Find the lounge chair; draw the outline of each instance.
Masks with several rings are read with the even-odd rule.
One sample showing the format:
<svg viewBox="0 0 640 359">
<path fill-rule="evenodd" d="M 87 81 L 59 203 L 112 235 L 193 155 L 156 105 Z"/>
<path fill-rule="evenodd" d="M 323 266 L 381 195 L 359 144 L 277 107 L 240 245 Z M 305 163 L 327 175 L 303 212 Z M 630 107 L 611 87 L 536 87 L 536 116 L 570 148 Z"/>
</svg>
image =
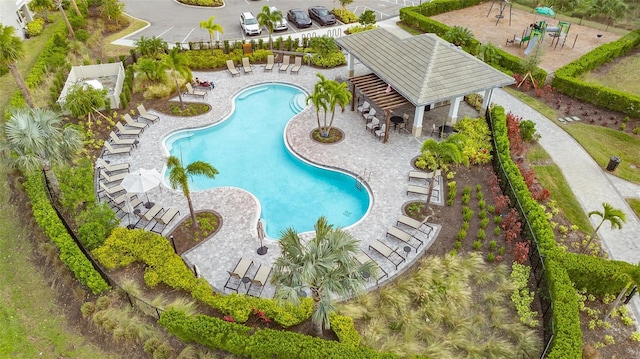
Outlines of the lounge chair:
<svg viewBox="0 0 640 359">
<path fill-rule="evenodd" d="M 117 122 L 119 123 L 116 123 L 116 128 L 119 134 L 125 136 L 139 136 L 139 135 L 142 131 L 141 129 L 131 128 L 126 128 L 121 122 Z"/>
<path fill-rule="evenodd" d="M 273 55 L 268 55 L 267 58 L 267 63 L 264 70 L 265 72 L 268 71 L 272 71 L 275 63 L 275 56 Z"/>
<path fill-rule="evenodd" d="M 398 218 L 396 225 L 401 223 L 413 229 L 418 230 L 428 235 L 433 231 L 433 227 L 426 223 L 426 220 L 421 222 L 410 217 L 402 215 L 401 214 Z"/>
<path fill-rule="evenodd" d="M 281 72 L 287 72 L 288 69 L 290 65 L 290 56 L 286 55 L 283 58 L 282 64 L 280 65 L 279 70 Z"/>
<path fill-rule="evenodd" d="M 243 56 L 242 61 L 243 70 L 245 74 L 250 73 L 252 73 L 253 75 L 252 68 L 252 67 L 249 61 L 249 59 L 248 57 L 244 57 Z"/>
<path fill-rule="evenodd" d="M 124 114 L 123 118 L 128 126 L 139 129 L 143 131 L 148 125 L 148 123 L 146 123 L 134 121 L 132 117 L 128 114 Z"/>
<path fill-rule="evenodd" d="M 136 195 L 132 196 L 131 196 L 127 193 L 125 193 L 119 196 L 114 198 L 113 196 L 108 193 L 105 193 L 105 195 L 108 199 L 114 206 L 118 207 L 122 206 L 125 202 L 128 196 L 129 196 L 129 200 L 136 199 L 137 197 Z"/>
<path fill-rule="evenodd" d="M 402 122 L 398 124 L 397 125 L 398 132 L 399 131 L 403 129 L 406 130 L 406 127 L 408 123 L 409 117 L 409 115 L 405 113 L 403 115 L 403 122 Z"/>
<path fill-rule="evenodd" d="M 374 250 L 387 259 L 395 265 L 396 271 L 400 263 L 405 262 L 405 258 L 400 255 L 397 251 L 391 248 L 382 242 L 376 239 L 374 239 L 369 246 L 369 250 Z"/>
<path fill-rule="evenodd" d="M 296 56 L 294 65 L 291 69 L 291 74 L 298 74 L 298 73 L 302 66 L 302 57 L 300 56 Z"/>
<path fill-rule="evenodd" d="M 148 113 L 146 109 L 143 104 L 137 106 L 138 114 L 139 112 L 139 117 L 152 122 L 154 123 L 160 119 L 160 117 L 156 115 Z"/>
<path fill-rule="evenodd" d="M 384 122 L 378 130 L 375 130 L 374 134 L 379 138 L 381 139 L 385 136 L 386 132 L 386 125 Z"/>
<path fill-rule="evenodd" d="M 128 163 L 111 164 L 105 160 L 101 158 L 97 158 L 96 161 L 96 167 L 98 168 L 102 168 L 109 174 L 117 172 L 124 171 L 129 172 L 130 166 L 130 164 Z"/>
<path fill-rule="evenodd" d="M 112 143 L 116 145 L 135 145 L 137 141 L 138 140 L 132 139 L 125 139 L 121 138 L 112 131 L 111 131 L 109 135 L 110 138 Z"/>
<path fill-rule="evenodd" d="M 415 249 L 417 254 L 418 249 L 424 242 L 411 234 L 404 231 L 397 227 L 393 226 L 388 229 L 387 234 L 388 238 L 390 236 L 399 240 L 409 245 Z"/>
<path fill-rule="evenodd" d="M 114 206 L 117 209 L 116 214 L 117 216 L 121 211 L 124 215 L 118 218 L 121 220 L 126 216 L 131 213 L 133 213 L 138 206 L 144 202 L 141 199 L 134 196 L 134 198 L 129 198 L 129 203 L 130 209 L 126 209 L 126 201 L 123 202 Z M 131 226 L 132 229 L 135 226 Z M 127 212 L 130 211 L 132 212 Z"/>
<path fill-rule="evenodd" d="M 407 194 L 412 193 L 424 195 L 428 195 L 429 188 L 428 187 L 412 185 L 407 186 Z M 432 196 L 439 197 L 439 189 L 438 189 L 434 187 L 432 190 Z"/>
<path fill-rule="evenodd" d="M 113 196 L 119 194 L 117 193 L 125 192 L 125 189 L 120 185 L 109 186 L 106 184 L 100 181 L 98 181 L 98 182 L 100 189 L 98 192 L 98 195 L 102 194 L 106 194 L 110 196 Z"/>
<path fill-rule="evenodd" d="M 429 180 L 433 178 L 434 178 L 434 173 L 434 172 L 414 171 L 410 171 L 408 176 L 409 180 L 414 179 L 422 179 Z M 435 173 L 436 177 L 441 175 L 441 171 L 438 169 Z"/>
<path fill-rule="evenodd" d="M 208 93 L 209 92 L 197 90 L 193 89 L 193 88 L 190 83 L 186 83 L 186 90 L 184 93 L 184 95 L 198 96 L 204 99 L 204 98 Z"/>
<path fill-rule="evenodd" d="M 357 109 L 358 112 L 362 113 L 366 113 L 370 111 L 371 107 L 370 108 L 370 103 L 366 101 L 364 101 L 363 105 L 359 106 Z"/>
<path fill-rule="evenodd" d="M 125 147 L 120 147 L 116 148 L 112 147 L 110 143 L 105 141 L 104 144 L 105 149 L 104 150 L 104 155 L 106 155 L 125 154 L 130 155 L 131 150 L 131 146 Z"/>
<path fill-rule="evenodd" d="M 159 214 L 154 217 L 156 221 L 156 223 L 151 229 L 152 232 L 155 232 L 155 229 L 157 225 L 161 225 L 160 230 L 160 231 L 155 233 L 161 233 L 166 227 L 180 212 L 174 208 L 170 208 L 162 213 L 161 215 Z"/>
<path fill-rule="evenodd" d="M 376 280 L 377 285 L 381 279 L 388 276 L 387 272 L 382 269 L 377 262 L 372 259 L 369 255 L 362 251 L 360 251 L 354 255 L 354 259 L 359 263 L 363 265 L 369 262 L 373 262 L 376 270 L 372 273 L 362 273 L 367 278 L 371 276 Z"/>
<path fill-rule="evenodd" d="M 108 175 L 102 168 L 100 171 L 100 175 L 107 183 L 108 184 L 112 184 L 116 182 L 121 182 L 124 178 L 124 177 L 128 175 L 127 173 L 123 173 L 114 175 Z"/>
<path fill-rule="evenodd" d="M 372 119 L 376 114 L 376 110 L 373 108 L 372 108 L 367 112 L 365 113 L 364 111 L 362 114 L 364 119 L 368 121 Z"/>
<path fill-rule="evenodd" d="M 240 73 L 236 68 L 233 62 L 233 60 L 227 60 L 226 62 L 228 70 L 232 76 L 232 77 L 236 75 L 240 76 Z"/>
<path fill-rule="evenodd" d="M 145 224 L 142 228 L 146 227 L 146 223 L 147 224 L 152 221 L 157 214 L 163 210 L 162 206 L 155 204 L 154 206 L 149 209 L 144 213 L 137 211 L 135 213 L 139 218 L 140 219 L 136 222 L 135 227 L 138 228 L 138 224 L 141 222 L 145 222 Z"/>
<path fill-rule="evenodd" d="M 373 134 L 373 132 L 374 130 L 379 127 L 380 123 L 380 121 L 377 117 L 373 117 L 370 122 L 365 125 L 367 129 L 371 130 Z"/>
<path fill-rule="evenodd" d="M 224 287 L 232 290 L 238 293 L 238 289 L 241 283 L 243 283 L 245 277 L 249 269 L 253 264 L 252 260 L 241 258 L 236 265 L 233 271 L 228 271 L 229 277 Z M 246 278 L 249 279 L 244 283 L 249 283 L 250 278 Z"/>
<path fill-rule="evenodd" d="M 256 274 L 252 280 L 251 278 L 251 283 L 247 292 L 248 295 L 256 297 L 260 297 L 269 276 L 272 270 L 271 266 L 265 265 L 261 265 L 258 269 Z"/>
</svg>

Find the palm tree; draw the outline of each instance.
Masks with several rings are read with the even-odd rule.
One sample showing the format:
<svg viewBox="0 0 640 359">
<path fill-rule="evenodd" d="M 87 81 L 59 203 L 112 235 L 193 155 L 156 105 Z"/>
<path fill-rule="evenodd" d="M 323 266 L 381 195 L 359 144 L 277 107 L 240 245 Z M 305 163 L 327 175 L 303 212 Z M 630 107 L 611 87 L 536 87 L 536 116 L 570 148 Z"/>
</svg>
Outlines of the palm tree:
<svg viewBox="0 0 640 359">
<path fill-rule="evenodd" d="M 188 182 L 191 176 L 203 175 L 213 179 L 218 172 L 211 164 L 203 161 L 196 161 L 191 163 L 185 167 L 182 166 L 181 160 L 174 156 L 170 156 L 167 160 L 167 168 L 170 172 L 169 177 L 170 184 L 173 189 L 181 188 L 187 200 L 192 220 L 196 229 L 199 228 L 192 202 Z"/>
<path fill-rule="evenodd" d="M 420 156 L 416 162 L 416 166 L 422 169 L 428 169 L 435 172 L 440 171 L 443 173 L 447 171 L 450 164 L 468 164 L 468 159 L 461 148 L 465 140 L 464 134 L 456 134 L 448 137 L 446 140 L 439 142 L 433 139 L 428 139 L 423 143 Z M 424 208 L 428 208 L 435 181 L 433 179 L 429 181 L 429 188 Z"/>
<path fill-rule="evenodd" d="M 176 47 L 171 50 L 167 55 L 165 55 L 162 61 L 171 72 L 171 74 L 175 82 L 176 89 L 178 94 L 182 109 L 186 108 L 185 107 L 180 89 L 180 85 L 178 82 L 178 73 L 188 81 L 190 81 L 192 76 L 191 71 L 188 66 L 188 58 L 184 54 L 180 52 L 180 49 Z"/>
<path fill-rule="evenodd" d="M 134 45 L 141 55 L 146 56 L 157 58 L 159 54 L 164 53 L 168 50 L 168 46 L 166 42 L 160 38 L 154 36 L 150 38 L 146 38 L 142 35 L 139 39 L 134 42 Z"/>
<path fill-rule="evenodd" d="M 454 26 L 448 30 L 443 36 L 444 39 L 452 43 L 457 46 L 461 46 L 463 47 L 467 45 L 474 37 L 473 33 L 468 29 L 464 27 L 458 26 Z"/>
<path fill-rule="evenodd" d="M 72 38 L 75 38 L 75 33 L 72 26 L 71 25 L 65 11 L 63 7 L 62 0 L 55 0 L 55 2 L 56 6 L 61 13 L 67 27 L 69 34 Z"/>
<path fill-rule="evenodd" d="M 59 113 L 46 109 L 37 108 L 33 109 L 27 108 L 22 108 L 12 111 L 9 119 L 3 127 L 3 137 L 0 143 L 0 151 L 5 152 L 9 167 L 18 169 L 26 173 L 43 170 L 55 194 L 59 194 L 59 186 L 58 181 L 53 170 L 53 166 L 65 164 L 73 160 L 82 148 L 83 134 L 72 126 L 62 127 L 62 118 Z"/>
<path fill-rule="evenodd" d="M 375 269 L 374 263 L 370 261 L 363 265 L 359 264 L 353 257 L 356 252 L 360 250 L 359 241 L 347 232 L 329 225 L 324 216 L 319 218 L 315 225 L 315 237 L 307 242 L 302 242 L 295 229 L 289 228 L 284 231 L 279 242 L 282 255 L 275 260 L 271 282 L 277 286 L 276 299 L 289 301 L 295 304 L 299 303 L 299 297 L 304 288 L 309 288 L 314 302 L 312 318 L 314 334 L 318 336 L 322 334 L 322 327 L 330 328 L 329 314 L 335 311 L 330 295 L 345 296 L 353 294 L 364 287 L 365 273 L 374 273 Z"/>
<path fill-rule="evenodd" d="M 273 45 L 272 34 L 277 23 L 283 20 L 283 15 L 281 11 L 277 10 L 272 12 L 270 7 L 265 5 L 262 9 L 260 13 L 257 14 L 257 19 L 260 26 L 265 26 L 269 33 L 269 43 L 270 49 L 273 49 Z"/>
<path fill-rule="evenodd" d="M 217 34 L 216 40 L 219 41 L 219 34 L 225 32 L 220 24 L 214 23 L 215 16 L 211 16 L 208 20 L 204 20 L 200 22 L 200 28 L 202 28 L 208 31 L 210 39 L 212 54 L 213 56 L 214 52 L 213 36 L 214 32 Z"/>
<path fill-rule="evenodd" d="M 343 111 L 352 99 L 352 93 L 348 90 L 346 82 L 340 83 L 336 81 L 326 79 L 322 74 L 317 74 L 317 76 L 320 80 L 314 85 L 314 92 L 307 97 L 307 102 L 311 102 L 316 109 L 318 128 L 321 132 L 323 137 L 328 137 L 335 117 L 335 108 L 339 105 Z M 320 124 L 320 112 L 322 112 L 324 118 L 323 125 Z M 327 123 L 327 118 L 330 111 L 331 113 L 331 117 L 329 123 Z"/>
<path fill-rule="evenodd" d="M 23 96 L 29 107 L 33 108 L 35 107 L 30 93 L 22 76 L 17 67 L 17 61 L 24 57 L 23 41 L 15 35 L 15 28 L 11 26 L 0 26 L 0 66 L 7 66 Z"/>
<path fill-rule="evenodd" d="M 611 229 L 621 229 L 623 223 L 626 223 L 626 214 L 621 210 L 613 207 L 609 204 L 603 201 L 602 205 L 603 207 L 603 211 L 594 210 L 588 213 L 589 218 L 594 215 L 601 217 L 601 221 L 596 227 L 594 231 L 589 238 L 587 243 L 581 252 L 584 253 L 588 249 L 591 243 L 598 231 L 605 221 L 609 221 L 611 224 Z"/>
</svg>

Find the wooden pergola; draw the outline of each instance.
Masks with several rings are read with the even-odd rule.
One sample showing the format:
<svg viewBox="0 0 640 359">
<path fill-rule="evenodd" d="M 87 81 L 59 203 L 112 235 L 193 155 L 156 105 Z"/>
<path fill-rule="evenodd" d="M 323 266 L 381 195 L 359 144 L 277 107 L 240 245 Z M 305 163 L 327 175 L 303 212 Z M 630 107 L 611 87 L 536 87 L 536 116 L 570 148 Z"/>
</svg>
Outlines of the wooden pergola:
<svg viewBox="0 0 640 359">
<path fill-rule="evenodd" d="M 386 143 L 388 139 L 389 127 L 390 125 L 391 111 L 396 108 L 412 104 L 407 99 L 391 87 L 374 73 L 370 73 L 365 75 L 350 77 L 349 80 L 352 85 L 352 99 L 351 110 L 355 110 L 355 89 L 358 88 L 360 92 L 381 108 L 385 113 L 385 133 L 383 142 Z"/>
</svg>

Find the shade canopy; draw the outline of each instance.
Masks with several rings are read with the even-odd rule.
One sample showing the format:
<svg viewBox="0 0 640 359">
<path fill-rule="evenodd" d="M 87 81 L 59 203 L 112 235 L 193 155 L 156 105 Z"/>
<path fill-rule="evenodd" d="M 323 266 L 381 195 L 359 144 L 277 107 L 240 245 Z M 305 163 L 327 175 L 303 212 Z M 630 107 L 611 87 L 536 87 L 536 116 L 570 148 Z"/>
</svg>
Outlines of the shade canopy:
<svg viewBox="0 0 640 359">
<path fill-rule="evenodd" d="M 550 7 L 538 7 L 536 8 L 535 9 L 536 13 L 538 14 L 550 16 L 554 16 L 555 14 L 552 8 Z"/>
<path fill-rule="evenodd" d="M 162 180 L 160 173 L 155 169 L 148 169 L 140 168 L 126 175 L 123 180 L 121 184 L 126 191 L 130 193 L 144 193 L 154 188 L 159 185 Z"/>
</svg>

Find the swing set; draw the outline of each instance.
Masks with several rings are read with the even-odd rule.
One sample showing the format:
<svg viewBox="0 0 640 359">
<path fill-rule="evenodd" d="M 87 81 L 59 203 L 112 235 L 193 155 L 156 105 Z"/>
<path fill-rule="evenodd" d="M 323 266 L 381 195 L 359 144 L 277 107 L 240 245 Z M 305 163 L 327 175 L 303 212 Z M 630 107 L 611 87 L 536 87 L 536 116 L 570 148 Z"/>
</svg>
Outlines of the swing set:
<svg viewBox="0 0 640 359">
<path fill-rule="evenodd" d="M 493 7 L 496 2 L 496 1 L 503 4 L 499 4 L 499 14 L 495 15 L 496 19 L 497 17 L 496 26 L 497 26 L 500 20 L 500 19 L 504 18 L 504 11 L 508 5 L 509 9 L 509 26 L 512 26 L 511 25 L 512 3 L 510 1 L 506 0 L 492 0 L 492 3 L 487 15 L 488 18 L 490 14 Z"/>
</svg>

